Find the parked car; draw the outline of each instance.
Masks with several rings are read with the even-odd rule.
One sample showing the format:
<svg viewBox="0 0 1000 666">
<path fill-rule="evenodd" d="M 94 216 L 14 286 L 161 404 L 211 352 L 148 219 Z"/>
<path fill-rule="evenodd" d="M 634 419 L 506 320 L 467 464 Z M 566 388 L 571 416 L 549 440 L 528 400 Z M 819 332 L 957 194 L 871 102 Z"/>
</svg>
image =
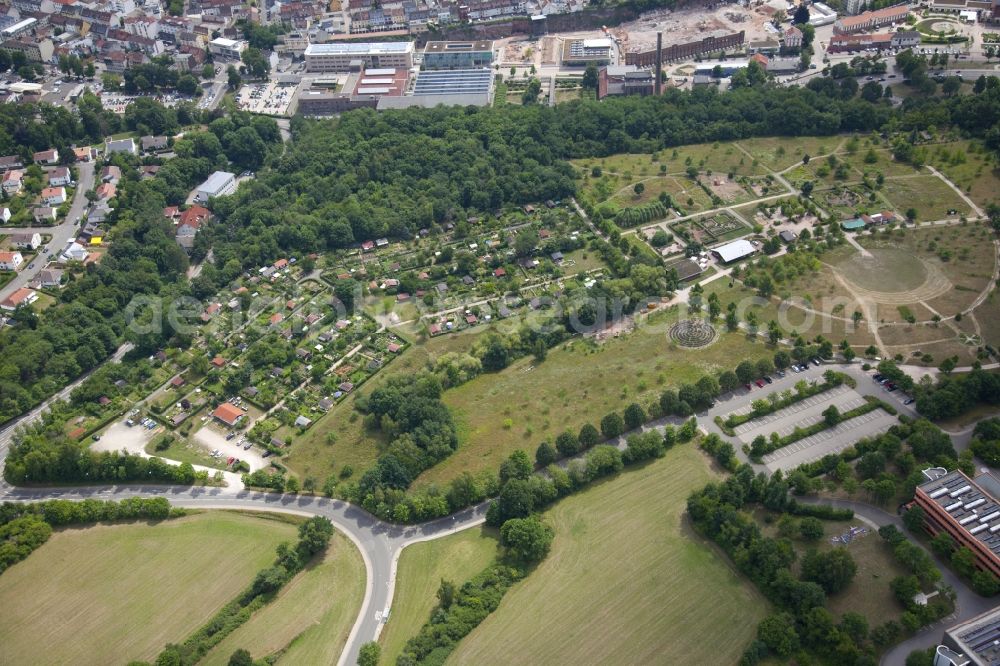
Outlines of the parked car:
<svg viewBox="0 0 1000 666">
<path fill-rule="evenodd" d="M 915 399 L 911 397 L 905 400 L 903 404 L 905 405 L 909 405 L 915 402 Z"/>
<path fill-rule="evenodd" d="M 776 373 L 779 378 L 783 378 L 787 375 L 786 374 L 784 371 L 780 370 L 779 369 Z"/>
<path fill-rule="evenodd" d="M 236 437 L 236 433 L 234 432 L 229 432 L 231 433 L 227 434 L 226 439 L 227 441 L 231 440 Z"/>
<path fill-rule="evenodd" d="M 93 441 L 98 441 L 101 439 L 101 435 L 97 434 L 95 434 L 91 436 Z"/>
<path fill-rule="evenodd" d="M 814 366 L 820 366 L 821 364 L 819 359 L 815 357 L 814 356 L 811 360 Z"/>
<path fill-rule="evenodd" d="M 767 384 L 771 384 L 773 383 L 773 379 L 769 376 L 764 376 L 763 379 Z"/>
<path fill-rule="evenodd" d="M 882 374 L 876 373 L 872 378 L 873 381 L 877 382 L 881 381 L 884 377 Z"/>
<path fill-rule="evenodd" d="M 760 388 L 763 388 L 765 385 L 763 380 L 759 379 L 754 383 Z"/>
<path fill-rule="evenodd" d="M 231 466 L 234 462 L 235 461 L 235 457 L 231 456 L 227 458 L 227 466 Z"/>
<path fill-rule="evenodd" d="M 746 391 L 751 391 L 752 389 L 752 387 L 750 383 L 745 384 Z"/>
</svg>

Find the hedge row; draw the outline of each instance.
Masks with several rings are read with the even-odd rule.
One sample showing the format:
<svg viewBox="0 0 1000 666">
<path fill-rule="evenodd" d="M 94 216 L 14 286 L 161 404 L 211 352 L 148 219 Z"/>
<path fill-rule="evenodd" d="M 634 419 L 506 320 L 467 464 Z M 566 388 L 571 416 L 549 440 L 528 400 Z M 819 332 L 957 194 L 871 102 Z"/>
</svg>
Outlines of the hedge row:
<svg viewBox="0 0 1000 666">
<path fill-rule="evenodd" d="M 6 502 L 0 505 L 0 574 L 13 564 L 26 558 L 36 549 L 45 543 L 51 534 L 52 526 L 145 518 L 158 520 L 185 514 L 182 509 L 172 509 L 165 498 L 129 498 L 119 502 L 88 499 L 80 502 L 65 500 L 52 500 L 34 503 L 22 503 Z"/>
<path fill-rule="evenodd" d="M 725 426 L 731 429 L 755 419 L 788 407 L 807 398 L 814 396 L 836 387 L 844 383 L 844 375 L 840 373 L 835 373 L 834 381 L 825 381 L 821 384 L 808 385 L 790 397 L 773 402 L 758 400 L 751 404 L 756 406 L 752 411 L 746 414 L 738 414 L 730 415 L 724 422 Z"/>
<path fill-rule="evenodd" d="M 826 430 L 832 427 L 824 420 L 804 428 L 797 428 L 789 435 L 771 440 L 756 439 L 751 447 L 751 457 L 755 462 L 759 462 L 762 456 L 789 445 L 804 438 Z M 863 415 L 883 406 L 880 402 L 865 402 L 867 403 L 840 415 L 838 423 Z"/>
<path fill-rule="evenodd" d="M 205 654 L 246 621 L 258 610 L 270 601 L 287 582 L 317 555 L 325 550 L 333 533 L 332 523 L 324 517 L 314 516 L 299 525 L 299 540 L 294 547 L 285 541 L 277 546 L 275 563 L 259 572 L 250 587 L 245 590 L 234 600 L 225 605 L 220 611 L 181 644 L 168 644 L 154 663 L 175 666 L 192 666 L 200 661 Z"/>
</svg>

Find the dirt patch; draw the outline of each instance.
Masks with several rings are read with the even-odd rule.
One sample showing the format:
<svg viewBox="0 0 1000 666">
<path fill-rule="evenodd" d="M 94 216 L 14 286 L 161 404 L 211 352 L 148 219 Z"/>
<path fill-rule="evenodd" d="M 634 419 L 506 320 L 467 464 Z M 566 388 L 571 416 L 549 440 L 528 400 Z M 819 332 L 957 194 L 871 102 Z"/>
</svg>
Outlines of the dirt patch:
<svg viewBox="0 0 1000 666">
<path fill-rule="evenodd" d="M 746 193 L 742 186 L 735 181 L 722 177 L 711 177 L 707 179 L 707 185 L 714 195 L 727 202 L 731 202 L 743 197 Z"/>
</svg>

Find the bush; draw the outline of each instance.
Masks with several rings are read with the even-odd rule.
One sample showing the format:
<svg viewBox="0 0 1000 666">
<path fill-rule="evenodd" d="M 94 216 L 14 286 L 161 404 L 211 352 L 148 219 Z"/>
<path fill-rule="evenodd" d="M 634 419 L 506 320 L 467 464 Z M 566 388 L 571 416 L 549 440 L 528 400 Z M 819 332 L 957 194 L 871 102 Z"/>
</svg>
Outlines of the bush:
<svg viewBox="0 0 1000 666">
<path fill-rule="evenodd" d="M 500 528 L 501 543 L 514 558 L 526 562 L 536 562 L 545 558 L 549 551 L 554 535 L 553 529 L 544 524 L 536 517 L 532 516 L 527 518 L 506 520 Z"/>
<path fill-rule="evenodd" d="M 548 441 L 544 441 L 537 447 L 535 459 L 538 465 L 543 467 L 547 466 L 556 460 L 556 451 Z"/>
</svg>

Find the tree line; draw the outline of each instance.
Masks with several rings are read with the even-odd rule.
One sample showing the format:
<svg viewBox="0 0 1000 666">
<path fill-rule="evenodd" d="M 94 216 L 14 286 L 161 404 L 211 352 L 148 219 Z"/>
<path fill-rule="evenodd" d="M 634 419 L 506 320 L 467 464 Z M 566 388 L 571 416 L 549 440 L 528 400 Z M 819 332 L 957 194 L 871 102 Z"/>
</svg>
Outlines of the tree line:
<svg viewBox="0 0 1000 666">
<path fill-rule="evenodd" d="M 172 509 L 165 497 L 153 498 L 129 498 L 119 501 L 106 501 L 89 499 L 78 502 L 63 500 L 51 500 L 34 503 L 4 502 L 0 507 L 0 574 L 13 564 L 24 559 L 48 540 L 55 526 L 111 521 L 144 519 L 159 520 L 184 515 L 184 509 Z"/>
<path fill-rule="evenodd" d="M 191 666 L 197 663 L 215 646 L 249 619 L 252 614 L 271 601 L 285 584 L 308 564 L 326 550 L 334 531 L 332 523 L 326 517 L 314 516 L 300 524 L 298 530 L 298 540 L 294 545 L 284 541 L 277 546 L 275 563 L 257 573 L 252 584 L 234 600 L 225 605 L 217 614 L 180 644 L 168 644 L 155 660 L 156 666 Z M 137 666 L 150 666 L 145 662 L 130 662 Z"/>
</svg>

